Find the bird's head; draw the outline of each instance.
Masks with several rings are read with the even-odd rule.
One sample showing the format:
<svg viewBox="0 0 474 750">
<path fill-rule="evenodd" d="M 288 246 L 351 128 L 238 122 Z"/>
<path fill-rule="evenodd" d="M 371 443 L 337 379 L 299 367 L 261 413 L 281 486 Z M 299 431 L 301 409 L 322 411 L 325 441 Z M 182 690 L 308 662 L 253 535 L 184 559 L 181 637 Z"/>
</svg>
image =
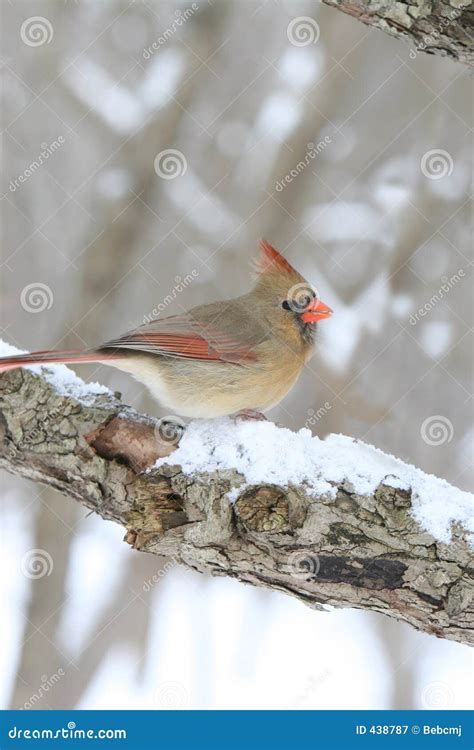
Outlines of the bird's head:
<svg viewBox="0 0 474 750">
<path fill-rule="evenodd" d="M 322 301 L 314 288 L 300 273 L 296 271 L 282 255 L 265 240 L 261 240 L 260 245 L 261 254 L 255 265 L 258 274 L 256 285 L 254 290 L 263 304 L 270 309 L 273 323 L 282 328 L 296 325 L 301 332 L 307 331 L 309 333 L 316 323 L 332 315 L 332 310 Z"/>
</svg>

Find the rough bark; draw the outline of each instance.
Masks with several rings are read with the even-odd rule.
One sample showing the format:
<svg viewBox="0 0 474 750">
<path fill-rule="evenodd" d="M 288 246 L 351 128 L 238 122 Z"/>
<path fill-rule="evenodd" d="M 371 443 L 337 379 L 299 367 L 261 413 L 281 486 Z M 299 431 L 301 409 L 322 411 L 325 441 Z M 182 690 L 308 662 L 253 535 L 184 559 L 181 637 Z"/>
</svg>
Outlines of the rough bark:
<svg viewBox="0 0 474 750">
<path fill-rule="evenodd" d="M 411 56 L 421 52 L 445 56 L 470 66 L 474 66 L 474 4 L 468 0 L 405 0 L 394 2 L 390 0 L 322 0 L 325 4 L 335 7 L 368 25 L 382 30 L 409 43 Z"/>
<path fill-rule="evenodd" d="M 455 528 L 451 545 L 441 544 L 420 527 L 410 513 L 411 493 L 380 484 L 372 496 L 356 496 L 348 480 L 338 487 L 336 500 L 310 497 L 300 487 L 254 486 L 243 489 L 233 506 L 227 496 L 229 490 L 240 485 L 243 477 L 231 470 L 189 477 L 170 460 L 170 464 L 144 472 L 157 458 L 170 455 L 176 444 L 154 419 L 139 414 L 112 395 L 99 395 L 86 400 L 62 395 L 44 378 L 23 369 L 0 376 L 0 465 L 15 474 L 50 485 L 101 515 L 126 527 L 125 540 L 136 549 L 169 556 L 198 571 L 234 577 L 244 582 L 292 594 L 315 609 L 325 605 L 355 607 L 384 613 L 430 634 L 472 644 L 474 616 L 472 557 L 464 528 Z"/>
</svg>

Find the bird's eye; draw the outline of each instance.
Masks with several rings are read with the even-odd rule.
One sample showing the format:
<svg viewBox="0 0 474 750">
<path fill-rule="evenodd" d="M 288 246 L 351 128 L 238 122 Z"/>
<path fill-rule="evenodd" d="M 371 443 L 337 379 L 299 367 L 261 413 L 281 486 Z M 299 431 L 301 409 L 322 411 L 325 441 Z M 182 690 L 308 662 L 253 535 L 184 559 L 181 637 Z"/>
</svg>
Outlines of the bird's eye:
<svg viewBox="0 0 474 750">
<path fill-rule="evenodd" d="M 292 309 L 288 301 L 287 300 L 283 300 L 281 304 L 281 307 L 286 310 L 290 310 Z"/>
</svg>

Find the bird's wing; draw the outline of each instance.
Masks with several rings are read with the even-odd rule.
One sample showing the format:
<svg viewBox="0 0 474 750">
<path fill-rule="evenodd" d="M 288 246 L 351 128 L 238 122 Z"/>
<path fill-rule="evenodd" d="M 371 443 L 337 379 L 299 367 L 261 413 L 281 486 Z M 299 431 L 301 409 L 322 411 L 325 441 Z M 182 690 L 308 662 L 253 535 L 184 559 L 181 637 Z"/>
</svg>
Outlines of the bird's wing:
<svg viewBox="0 0 474 750">
<path fill-rule="evenodd" d="M 146 324 L 102 345 L 99 349 L 122 349 L 143 352 L 165 356 L 207 361 L 218 361 L 239 364 L 249 363 L 258 359 L 253 343 L 245 343 L 237 337 L 228 334 L 217 323 L 202 322 L 187 314 L 183 314 L 169 317 Z"/>
</svg>

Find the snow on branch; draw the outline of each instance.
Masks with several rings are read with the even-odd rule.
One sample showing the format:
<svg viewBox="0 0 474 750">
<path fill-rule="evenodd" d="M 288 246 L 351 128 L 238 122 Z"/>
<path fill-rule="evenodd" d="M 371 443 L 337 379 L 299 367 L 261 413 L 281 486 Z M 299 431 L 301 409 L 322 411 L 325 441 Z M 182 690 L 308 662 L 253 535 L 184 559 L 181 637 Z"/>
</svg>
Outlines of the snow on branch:
<svg viewBox="0 0 474 750">
<path fill-rule="evenodd" d="M 268 422 L 237 422 L 230 419 L 192 422 L 185 428 L 138 414 L 101 385 L 83 383 L 68 367 L 47 365 L 19 369 L 0 376 L 0 465 L 12 473 L 52 486 L 104 517 L 126 527 L 125 540 L 136 549 L 174 557 L 178 562 L 205 573 L 230 576 L 254 585 L 283 591 L 318 609 L 325 606 L 354 607 L 380 612 L 437 636 L 472 644 L 474 619 L 473 577 L 474 502 L 470 495 L 373 447 L 341 435 L 331 435 L 323 442 L 304 429 L 296 433 Z"/>
</svg>

